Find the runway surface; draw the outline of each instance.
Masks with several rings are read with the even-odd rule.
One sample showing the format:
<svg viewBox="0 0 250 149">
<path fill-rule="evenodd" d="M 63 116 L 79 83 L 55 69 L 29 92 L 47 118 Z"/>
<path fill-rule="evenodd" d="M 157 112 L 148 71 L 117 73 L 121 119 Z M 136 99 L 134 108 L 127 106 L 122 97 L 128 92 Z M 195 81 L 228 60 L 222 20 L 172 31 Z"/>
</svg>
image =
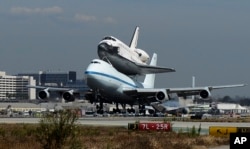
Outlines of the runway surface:
<svg viewBox="0 0 250 149">
<path fill-rule="evenodd" d="M 128 123 L 133 123 L 138 121 L 142 122 L 159 121 L 163 122 L 162 121 L 163 118 L 159 118 L 141 117 L 82 117 L 84 118 L 79 118 L 78 123 L 83 125 L 102 126 L 122 126 L 127 127 L 128 125 Z M 222 126 L 241 127 L 249 127 L 250 125 L 250 123 L 246 123 L 234 122 L 233 123 L 229 122 L 191 122 L 175 121 L 171 121 L 173 127 L 178 128 L 191 128 L 194 126 L 196 127 L 194 128 L 199 128 L 200 125 L 202 129 L 209 129 L 210 126 Z M 40 118 L 0 118 L 0 123 L 30 123 L 32 124 L 39 123 Z"/>
</svg>

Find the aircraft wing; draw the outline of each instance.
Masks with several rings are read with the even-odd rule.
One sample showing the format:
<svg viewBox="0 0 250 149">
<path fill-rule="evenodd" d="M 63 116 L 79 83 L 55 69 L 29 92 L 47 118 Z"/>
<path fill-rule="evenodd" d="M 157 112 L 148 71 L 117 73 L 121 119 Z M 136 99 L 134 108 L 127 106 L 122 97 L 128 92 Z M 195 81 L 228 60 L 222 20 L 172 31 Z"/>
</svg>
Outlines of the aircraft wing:
<svg viewBox="0 0 250 149">
<path fill-rule="evenodd" d="M 43 86 L 33 86 L 29 85 L 25 87 L 30 88 L 42 89 L 40 90 L 42 91 L 39 91 L 38 95 L 39 99 L 48 99 L 50 96 L 50 92 L 55 92 L 61 94 L 64 100 L 69 101 L 73 101 L 75 100 L 75 96 L 77 96 L 81 94 L 79 93 L 89 94 L 89 89 L 87 88 L 80 89 L 72 88 L 57 87 Z"/>
<path fill-rule="evenodd" d="M 185 97 L 195 95 L 199 95 L 203 98 L 207 98 L 211 94 L 210 92 L 215 89 L 231 88 L 238 87 L 242 87 L 247 85 L 245 84 L 237 84 L 233 85 L 229 85 L 215 86 L 198 87 L 181 88 L 171 88 L 167 89 L 168 94 L 175 93 L 180 97 Z"/>
<path fill-rule="evenodd" d="M 142 101 L 146 103 L 146 102 L 150 103 L 151 102 L 161 102 L 165 100 L 166 99 L 168 99 L 167 91 L 166 89 L 152 88 L 137 88 L 135 89 L 123 89 L 123 93 L 129 96 L 131 96 L 138 99 L 142 99 Z"/>
<path fill-rule="evenodd" d="M 185 97 L 195 95 L 199 95 L 203 98 L 207 98 L 211 96 L 211 94 L 210 92 L 214 89 L 221 89 L 225 88 L 242 87 L 247 85 L 245 84 L 235 84 L 237 85 L 233 85 L 215 86 L 198 87 L 180 88 L 151 88 L 153 89 L 147 88 L 143 88 L 127 89 L 123 89 L 123 93 L 127 94 L 127 95 L 142 99 L 149 100 L 152 102 L 155 100 L 156 101 L 161 101 L 168 100 L 169 98 L 169 94 L 175 93 L 180 97 Z"/>
<path fill-rule="evenodd" d="M 141 74 L 149 74 L 162 73 L 171 72 L 175 72 L 175 69 L 171 68 L 161 67 L 157 66 L 145 65 L 135 63 L 139 68 L 141 70 Z"/>
<path fill-rule="evenodd" d="M 43 89 L 47 89 L 49 91 L 69 91 L 73 89 L 67 88 L 62 88 L 64 87 L 60 88 L 56 87 L 42 86 L 35 86 L 29 85 L 26 87 L 30 88 Z"/>
</svg>

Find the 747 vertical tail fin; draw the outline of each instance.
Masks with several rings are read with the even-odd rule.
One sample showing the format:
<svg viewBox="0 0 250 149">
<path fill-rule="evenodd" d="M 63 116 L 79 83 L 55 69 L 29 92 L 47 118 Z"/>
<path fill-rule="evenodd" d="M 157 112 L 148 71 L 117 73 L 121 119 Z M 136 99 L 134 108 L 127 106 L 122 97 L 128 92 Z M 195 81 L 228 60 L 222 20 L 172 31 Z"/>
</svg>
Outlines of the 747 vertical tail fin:
<svg viewBox="0 0 250 149">
<path fill-rule="evenodd" d="M 145 88 L 154 88 L 155 80 L 155 74 L 146 74 L 143 84 Z M 154 53 L 151 60 L 150 65 L 151 66 L 156 66 L 157 64 L 157 55 L 158 54 Z"/>
</svg>

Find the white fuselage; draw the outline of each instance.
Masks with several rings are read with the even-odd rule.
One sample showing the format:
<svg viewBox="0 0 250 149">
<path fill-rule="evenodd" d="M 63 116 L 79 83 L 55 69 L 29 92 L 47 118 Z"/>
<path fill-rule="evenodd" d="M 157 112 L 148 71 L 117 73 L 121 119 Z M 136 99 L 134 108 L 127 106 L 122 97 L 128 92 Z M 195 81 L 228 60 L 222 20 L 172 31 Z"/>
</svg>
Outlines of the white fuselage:
<svg viewBox="0 0 250 149">
<path fill-rule="evenodd" d="M 127 89 L 141 88 L 144 86 L 140 83 L 135 81 L 129 77 L 117 71 L 113 66 L 103 60 L 95 59 L 89 64 L 85 72 L 85 77 L 87 85 L 93 90 L 99 93 L 103 97 L 107 100 L 111 101 L 112 102 L 122 103 L 131 104 L 135 104 L 137 101 L 133 98 L 123 93 L 122 89 L 126 88 Z"/>
</svg>

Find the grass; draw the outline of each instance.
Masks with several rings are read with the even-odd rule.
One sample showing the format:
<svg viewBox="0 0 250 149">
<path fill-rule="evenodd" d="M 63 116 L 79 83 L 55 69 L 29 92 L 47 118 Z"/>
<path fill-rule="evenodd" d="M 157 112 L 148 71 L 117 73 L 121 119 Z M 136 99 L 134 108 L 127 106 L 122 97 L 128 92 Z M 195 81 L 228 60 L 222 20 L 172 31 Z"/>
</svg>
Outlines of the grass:
<svg viewBox="0 0 250 149">
<path fill-rule="evenodd" d="M 85 126 L 79 125 L 80 130 L 80 134 L 78 136 L 81 143 L 81 147 L 84 149 L 121 149 L 125 148 L 136 149 L 142 148 L 145 149 L 166 149 L 164 148 L 173 149 L 181 148 L 184 149 L 191 149 L 195 146 L 206 146 L 206 147 L 222 145 L 229 144 L 229 138 L 218 138 L 207 135 L 195 135 L 194 128 L 191 128 L 189 133 L 177 132 L 179 133 L 171 132 L 162 132 L 140 131 L 135 131 L 127 130 L 127 128 L 121 127 L 103 127 Z M 39 124 L 0 124 L 0 149 L 4 149 L 8 148 L 15 149 L 21 149 L 34 148 L 38 149 L 43 147 L 41 145 L 36 139 L 35 131 Z M 70 148 L 67 145 L 63 148 Z"/>
</svg>

